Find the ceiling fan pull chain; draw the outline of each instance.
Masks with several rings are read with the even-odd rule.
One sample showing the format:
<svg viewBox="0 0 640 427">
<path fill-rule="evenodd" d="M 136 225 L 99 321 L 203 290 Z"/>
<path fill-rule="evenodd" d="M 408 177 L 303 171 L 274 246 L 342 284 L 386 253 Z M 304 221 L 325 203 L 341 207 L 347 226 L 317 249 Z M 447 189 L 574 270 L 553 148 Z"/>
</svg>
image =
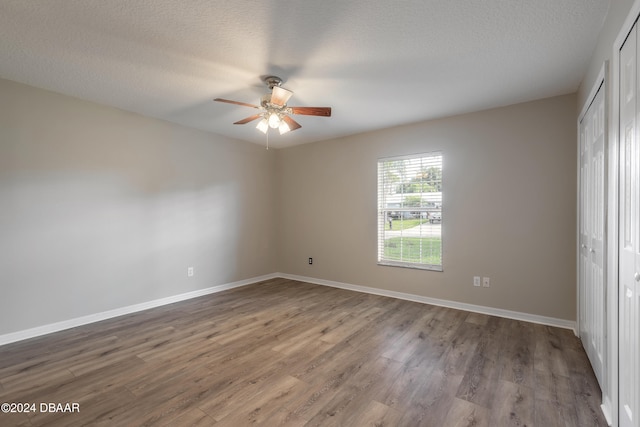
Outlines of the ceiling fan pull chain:
<svg viewBox="0 0 640 427">
<path fill-rule="evenodd" d="M 267 130 L 266 135 L 266 149 L 269 150 L 269 133 Z"/>
</svg>

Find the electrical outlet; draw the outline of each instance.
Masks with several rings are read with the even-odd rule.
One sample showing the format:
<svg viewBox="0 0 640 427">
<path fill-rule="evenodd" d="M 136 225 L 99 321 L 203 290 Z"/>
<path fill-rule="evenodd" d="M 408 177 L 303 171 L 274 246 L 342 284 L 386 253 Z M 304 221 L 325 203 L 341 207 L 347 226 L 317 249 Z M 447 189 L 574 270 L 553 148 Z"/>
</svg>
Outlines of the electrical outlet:
<svg viewBox="0 0 640 427">
<path fill-rule="evenodd" d="M 480 276 L 474 276 L 473 279 L 473 286 L 476 287 L 480 287 L 481 285 L 481 280 Z"/>
<path fill-rule="evenodd" d="M 313 264 L 313 259 L 314 258 L 310 257 L 308 259 L 308 264 L 311 265 Z"/>
<path fill-rule="evenodd" d="M 187 276 L 190 277 L 194 276 L 194 268 L 192 267 L 188 267 L 187 272 Z"/>
<path fill-rule="evenodd" d="M 488 277 L 483 277 L 482 286 L 487 288 L 490 287 L 490 278 Z"/>
</svg>

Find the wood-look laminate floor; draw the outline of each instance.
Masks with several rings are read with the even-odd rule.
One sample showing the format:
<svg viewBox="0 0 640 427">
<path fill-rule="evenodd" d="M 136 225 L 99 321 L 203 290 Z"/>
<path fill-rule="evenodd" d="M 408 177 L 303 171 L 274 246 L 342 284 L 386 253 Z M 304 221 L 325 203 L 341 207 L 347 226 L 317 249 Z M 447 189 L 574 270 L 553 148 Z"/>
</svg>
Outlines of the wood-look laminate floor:
<svg viewBox="0 0 640 427">
<path fill-rule="evenodd" d="M 68 426 L 93 425 L 116 426 L 166 425 L 175 426 L 440 426 L 606 426 L 599 408 L 600 391 L 579 340 L 568 330 L 281 279 L 264 282 L 0 347 L 0 402 L 36 403 L 36 412 L 0 414 L 1 426 Z M 40 403 L 78 403 L 80 412 L 41 412 Z"/>
</svg>

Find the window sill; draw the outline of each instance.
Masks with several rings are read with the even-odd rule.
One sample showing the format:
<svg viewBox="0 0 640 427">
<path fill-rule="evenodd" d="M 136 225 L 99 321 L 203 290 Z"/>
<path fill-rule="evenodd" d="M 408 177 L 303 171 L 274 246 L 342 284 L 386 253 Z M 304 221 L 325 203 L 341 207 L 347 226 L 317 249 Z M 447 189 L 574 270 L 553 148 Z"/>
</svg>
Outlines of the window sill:
<svg viewBox="0 0 640 427">
<path fill-rule="evenodd" d="M 406 268 L 424 270 L 442 272 L 444 268 L 440 265 L 433 265 L 423 264 L 411 263 L 392 261 L 378 261 L 377 264 L 381 266 L 385 266 Z"/>
</svg>

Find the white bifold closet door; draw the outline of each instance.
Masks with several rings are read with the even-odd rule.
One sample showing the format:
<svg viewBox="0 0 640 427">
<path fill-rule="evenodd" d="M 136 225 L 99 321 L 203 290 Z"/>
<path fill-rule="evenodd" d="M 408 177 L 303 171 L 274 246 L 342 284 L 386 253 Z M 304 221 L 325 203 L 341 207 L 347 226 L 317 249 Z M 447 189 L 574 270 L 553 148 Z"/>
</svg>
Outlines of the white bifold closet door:
<svg viewBox="0 0 640 427">
<path fill-rule="evenodd" d="M 605 220 L 606 204 L 605 181 L 605 112 L 604 81 L 602 81 L 590 104 L 579 123 L 580 141 L 579 233 L 579 321 L 580 337 L 599 383 L 603 384 L 604 356 L 606 352 L 606 296 L 604 267 L 606 258 L 605 249 Z"/>
<path fill-rule="evenodd" d="M 640 110 L 638 88 L 639 75 L 638 58 L 637 22 L 621 48 L 619 58 L 620 82 L 619 165 L 620 172 L 619 181 L 619 324 L 619 405 L 618 412 L 621 427 L 640 426 L 640 244 L 640 133 L 639 118 Z"/>
</svg>

